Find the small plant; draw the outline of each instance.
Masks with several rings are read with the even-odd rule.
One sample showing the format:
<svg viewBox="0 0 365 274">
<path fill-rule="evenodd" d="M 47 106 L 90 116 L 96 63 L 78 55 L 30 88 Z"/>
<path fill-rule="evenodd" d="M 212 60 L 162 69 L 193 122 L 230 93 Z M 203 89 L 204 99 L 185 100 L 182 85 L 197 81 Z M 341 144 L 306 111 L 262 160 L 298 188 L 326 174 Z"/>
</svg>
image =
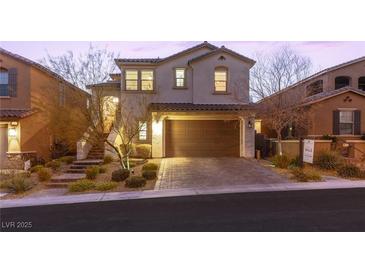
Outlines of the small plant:
<svg viewBox="0 0 365 274">
<path fill-rule="evenodd" d="M 135 147 L 135 148 L 137 156 L 144 159 L 147 159 L 151 157 L 151 145 L 145 144 L 140 144 Z"/>
<path fill-rule="evenodd" d="M 280 168 L 284 169 L 288 168 L 288 167 L 290 163 L 290 159 L 285 155 L 277 155 L 272 158 L 272 162 L 274 166 Z"/>
<path fill-rule="evenodd" d="M 119 182 L 126 180 L 129 176 L 130 175 L 130 171 L 127 169 L 118 169 L 120 170 L 116 170 L 112 172 L 112 178 L 111 176 L 112 181 Z"/>
<path fill-rule="evenodd" d="M 142 177 L 138 176 L 132 176 L 126 180 L 125 186 L 129 188 L 140 188 L 145 186 L 146 184 L 146 179 Z"/>
<path fill-rule="evenodd" d="M 58 160 L 61 162 L 68 164 L 72 164 L 75 159 L 73 156 L 62 156 L 64 157 L 60 157 Z"/>
<path fill-rule="evenodd" d="M 45 167 L 42 165 L 36 165 L 32 167 L 28 170 L 32 173 L 36 173 L 41 169 Z"/>
<path fill-rule="evenodd" d="M 82 179 L 82 180 L 77 181 L 69 184 L 68 188 L 69 192 L 82 192 L 94 189 L 96 186 L 95 182 L 86 179 Z"/>
<path fill-rule="evenodd" d="M 147 180 L 152 180 L 156 178 L 157 176 L 156 171 L 150 170 L 146 170 L 142 172 L 142 177 L 143 177 Z"/>
<path fill-rule="evenodd" d="M 100 166 L 99 169 L 99 173 L 102 174 L 106 173 L 107 169 L 105 166 Z"/>
<path fill-rule="evenodd" d="M 142 170 L 145 171 L 149 170 L 152 171 L 156 171 L 158 169 L 158 165 L 154 163 L 145 163 L 147 164 L 143 165 Z"/>
<path fill-rule="evenodd" d="M 317 156 L 314 162 L 314 164 L 323 169 L 328 170 L 333 170 L 337 168 L 341 163 L 341 157 L 337 152 L 331 151 L 321 151 Z"/>
<path fill-rule="evenodd" d="M 358 167 L 353 164 L 344 164 L 337 169 L 337 173 L 340 177 L 349 178 L 361 177 L 361 171 Z"/>
<path fill-rule="evenodd" d="M 4 188 L 11 192 L 16 193 L 21 193 L 25 192 L 33 187 L 33 183 L 28 179 L 21 175 L 15 175 L 15 176 L 7 180 L 1 184 L 1 188 Z"/>
<path fill-rule="evenodd" d="M 50 168 L 53 170 L 58 170 L 61 166 L 61 162 L 58 160 L 53 160 L 51 161 L 46 163 L 45 166 L 45 167 Z"/>
<path fill-rule="evenodd" d="M 102 163 L 107 164 L 108 164 L 112 162 L 113 162 L 113 157 L 110 155 L 106 155 L 104 158 L 104 162 Z"/>
<path fill-rule="evenodd" d="M 102 183 L 97 183 L 95 189 L 99 191 L 107 191 L 115 188 L 119 185 L 118 184 L 117 182 L 100 182 Z"/>
<path fill-rule="evenodd" d="M 300 157 L 298 156 L 294 157 L 296 158 L 291 159 L 289 164 L 288 168 L 290 168 L 293 169 L 291 168 L 299 167 L 300 163 Z"/>
<path fill-rule="evenodd" d="M 52 170 L 49 168 L 41 168 L 37 173 L 39 181 L 41 181 L 41 182 L 50 180 L 52 176 Z"/>
<path fill-rule="evenodd" d="M 291 172 L 293 176 L 292 178 L 298 181 L 299 182 L 318 181 L 321 181 L 322 179 L 321 175 L 315 171 L 311 170 L 307 170 L 300 168 L 293 168 Z"/>
<path fill-rule="evenodd" d="M 86 177 L 87 179 L 92 180 L 96 179 L 97 175 L 99 174 L 100 168 L 101 167 L 94 165 L 96 166 L 91 166 L 87 167 L 85 171 Z"/>
</svg>

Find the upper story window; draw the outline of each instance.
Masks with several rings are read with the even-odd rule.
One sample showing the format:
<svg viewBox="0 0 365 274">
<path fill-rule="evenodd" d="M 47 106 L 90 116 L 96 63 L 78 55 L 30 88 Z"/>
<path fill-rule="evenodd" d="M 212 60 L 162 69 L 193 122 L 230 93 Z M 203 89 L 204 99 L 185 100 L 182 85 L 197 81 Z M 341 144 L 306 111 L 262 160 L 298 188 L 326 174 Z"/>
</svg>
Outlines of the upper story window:
<svg viewBox="0 0 365 274">
<path fill-rule="evenodd" d="M 141 141 L 147 140 L 147 123 L 145 122 L 139 122 L 139 140 L 143 140 Z"/>
<path fill-rule="evenodd" d="M 360 77 L 358 81 L 358 88 L 361 90 L 365 91 L 365 76 L 361 77 Z"/>
<path fill-rule="evenodd" d="M 138 70 L 126 70 L 125 73 L 125 87 L 127 91 L 137 91 L 138 89 Z"/>
<path fill-rule="evenodd" d="M 222 68 L 216 68 L 215 71 L 214 75 L 215 87 L 215 92 L 220 93 L 228 92 L 227 91 L 227 72 L 228 72 L 226 68 L 220 67 Z"/>
<path fill-rule="evenodd" d="M 8 70 L 7 70 L 4 68 L 0 68 L 0 96 L 9 96 L 9 89 L 8 85 L 9 83 L 9 79 Z"/>
<path fill-rule="evenodd" d="M 339 89 L 347 86 L 350 86 L 351 78 L 347 76 L 340 76 L 335 78 L 335 89 Z"/>
<path fill-rule="evenodd" d="M 154 87 L 154 71 L 152 70 L 142 70 L 141 73 L 141 90 L 144 91 L 153 91 Z"/>
<path fill-rule="evenodd" d="M 352 111 L 340 111 L 339 116 L 339 131 L 340 135 L 352 135 L 354 131 L 354 112 Z"/>
<path fill-rule="evenodd" d="M 182 88 L 186 87 L 186 69 L 184 68 L 176 68 L 175 71 L 175 87 L 180 88 Z"/>
<path fill-rule="evenodd" d="M 323 92 L 323 80 L 319 80 L 312 83 L 306 87 L 307 96 L 310 96 Z"/>
</svg>

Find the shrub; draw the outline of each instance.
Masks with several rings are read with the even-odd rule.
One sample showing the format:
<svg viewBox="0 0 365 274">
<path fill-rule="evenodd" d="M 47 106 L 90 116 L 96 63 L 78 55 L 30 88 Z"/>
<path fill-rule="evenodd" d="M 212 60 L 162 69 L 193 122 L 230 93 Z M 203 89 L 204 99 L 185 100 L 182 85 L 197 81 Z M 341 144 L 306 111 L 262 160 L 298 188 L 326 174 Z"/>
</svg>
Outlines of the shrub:
<svg viewBox="0 0 365 274">
<path fill-rule="evenodd" d="M 150 170 L 146 170 L 142 172 L 142 177 L 143 177 L 147 180 L 152 180 L 156 178 L 157 176 L 156 171 Z"/>
<path fill-rule="evenodd" d="M 301 157 L 297 156 L 293 159 L 291 159 L 288 167 L 292 168 L 299 167 L 300 162 L 300 158 Z"/>
<path fill-rule="evenodd" d="M 93 181 L 85 179 L 83 179 L 69 184 L 68 189 L 71 192 L 81 192 L 90 190 L 94 189 L 96 185 Z"/>
<path fill-rule="evenodd" d="M 292 178 L 298 181 L 299 182 L 318 181 L 321 181 L 322 179 L 321 175 L 316 172 L 312 170 L 305 170 L 301 168 L 293 168 L 291 172 L 293 176 Z"/>
<path fill-rule="evenodd" d="M 158 169 L 158 165 L 154 163 L 145 163 L 147 164 L 143 165 L 142 170 L 144 171 L 149 170 L 156 171 Z"/>
<path fill-rule="evenodd" d="M 272 162 L 275 167 L 282 168 L 284 169 L 289 168 L 288 167 L 290 163 L 290 159 L 285 155 L 277 155 L 272 158 Z"/>
<path fill-rule="evenodd" d="M 118 185 L 118 183 L 114 182 L 100 182 L 102 183 L 97 183 L 95 189 L 99 191 L 106 191 L 116 188 Z"/>
<path fill-rule="evenodd" d="M 125 186 L 131 188 L 140 188 L 145 186 L 146 184 L 146 179 L 142 177 L 138 176 L 132 176 L 126 180 Z"/>
<path fill-rule="evenodd" d="M 101 166 L 100 168 L 99 166 L 99 173 L 101 174 L 106 173 L 107 169 L 105 166 Z"/>
<path fill-rule="evenodd" d="M 72 164 L 75 158 L 72 156 L 62 156 L 64 157 L 60 157 L 58 160 L 61 162 L 68 164 Z"/>
<path fill-rule="evenodd" d="M 112 172 L 112 181 L 120 182 L 123 181 L 129 177 L 130 173 L 131 172 L 127 169 L 118 169 L 120 170 L 116 170 Z"/>
<path fill-rule="evenodd" d="M 28 170 L 32 173 L 33 173 L 37 172 L 41 169 L 45 167 L 42 165 L 36 165 L 32 167 Z"/>
<path fill-rule="evenodd" d="M 88 167 L 87 167 L 85 171 L 86 177 L 86 178 L 91 180 L 96 179 L 97 175 L 99 174 L 100 168 L 99 166 L 90 166 Z"/>
<path fill-rule="evenodd" d="M 113 162 L 113 157 L 109 155 L 106 155 L 104 158 L 104 164 L 109 164 L 109 163 Z"/>
<path fill-rule="evenodd" d="M 345 164 L 341 166 L 337 169 L 337 174 L 341 177 L 347 178 L 354 177 L 361 177 L 362 173 L 360 169 L 356 166 L 352 164 Z"/>
<path fill-rule="evenodd" d="M 31 189 L 33 187 L 33 183 L 28 179 L 23 176 L 19 175 L 15 175 L 15 176 L 5 181 L 1 184 L 1 188 L 4 188 L 11 192 L 16 193 L 22 193 L 26 191 Z"/>
<path fill-rule="evenodd" d="M 53 160 L 51 161 L 46 163 L 45 166 L 45 167 L 50 168 L 53 170 L 58 170 L 60 168 L 61 164 L 61 162 L 57 160 Z"/>
<path fill-rule="evenodd" d="M 50 180 L 52 176 L 52 172 L 50 168 L 41 168 L 37 173 L 39 181 L 41 181 L 41 182 Z"/>
<path fill-rule="evenodd" d="M 136 145 L 135 149 L 138 157 L 146 159 L 151 157 L 151 145 L 145 144 L 138 144 L 140 145 Z"/>
<path fill-rule="evenodd" d="M 323 169 L 329 170 L 333 170 L 337 168 L 341 163 L 341 157 L 337 152 L 331 151 L 321 151 L 317 156 L 314 162 L 314 164 L 318 166 Z"/>
</svg>

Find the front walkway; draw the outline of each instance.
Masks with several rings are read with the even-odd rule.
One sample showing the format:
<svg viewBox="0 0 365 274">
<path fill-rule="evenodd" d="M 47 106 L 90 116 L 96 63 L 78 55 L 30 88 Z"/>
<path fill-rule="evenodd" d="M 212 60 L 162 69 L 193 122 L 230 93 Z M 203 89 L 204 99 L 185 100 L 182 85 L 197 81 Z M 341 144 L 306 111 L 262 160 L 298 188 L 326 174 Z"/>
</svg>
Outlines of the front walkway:
<svg viewBox="0 0 365 274">
<path fill-rule="evenodd" d="M 233 158 L 225 157 L 221 158 L 162 158 L 158 182 L 156 184 L 155 190 L 188 188 L 211 187 L 219 187 L 262 184 L 267 185 L 281 183 L 288 183 L 287 179 L 269 169 L 264 167 L 253 161 L 242 158 Z"/>
</svg>

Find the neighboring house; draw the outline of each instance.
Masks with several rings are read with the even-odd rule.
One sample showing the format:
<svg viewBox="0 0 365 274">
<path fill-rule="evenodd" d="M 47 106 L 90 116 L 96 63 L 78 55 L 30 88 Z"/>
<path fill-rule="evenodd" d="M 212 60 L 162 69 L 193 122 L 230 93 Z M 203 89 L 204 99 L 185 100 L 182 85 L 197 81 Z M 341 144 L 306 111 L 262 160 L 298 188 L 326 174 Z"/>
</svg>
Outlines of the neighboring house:
<svg viewBox="0 0 365 274">
<path fill-rule="evenodd" d="M 142 97 L 147 98 L 152 122 L 144 123 L 136 141 L 137 144 L 146 144 L 151 146 L 152 157 L 171 157 L 192 156 L 196 157 L 219 156 L 254 157 L 254 120 L 253 107 L 249 100 L 249 72 L 255 61 L 224 47 L 219 48 L 209 43 L 205 42 L 165 58 L 121 59 L 115 60 L 122 73 L 118 74 L 111 74 L 112 81 L 91 86 L 93 90 L 103 88 L 109 95 L 119 98 L 123 108 L 132 106 Z"/>
<path fill-rule="evenodd" d="M 311 125 L 306 133 L 308 136 L 318 138 L 324 135 L 330 135 L 347 139 L 354 139 L 358 138 L 365 133 L 365 56 L 327 69 L 326 69 L 307 78 L 271 96 L 284 96 L 290 99 L 299 100 L 311 109 L 310 113 Z M 258 126 L 257 131 L 264 133 L 269 137 L 276 137 L 276 135 L 262 120 L 262 127 Z M 295 124 L 293 133 L 289 128 L 285 134 L 287 136 L 295 136 Z M 266 102 L 264 98 L 259 104 Z"/>
<path fill-rule="evenodd" d="M 42 158 L 48 161 L 51 157 L 51 149 L 57 136 L 53 136 L 51 129 L 50 120 L 48 114 L 45 110 L 47 107 L 53 108 L 55 104 L 66 109 L 69 106 L 80 107 L 87 104 L 90 94 L 67 82 L 63 78 L 37 63 L 23 57 L 0 48 L 0 136 L 1 140 L 0 155 L 0 168 L 15 167 L 21 167 L 24 160 L 31 158 Z M 84 134 L 82 130 L 80 137 Z"/>
</svg>

